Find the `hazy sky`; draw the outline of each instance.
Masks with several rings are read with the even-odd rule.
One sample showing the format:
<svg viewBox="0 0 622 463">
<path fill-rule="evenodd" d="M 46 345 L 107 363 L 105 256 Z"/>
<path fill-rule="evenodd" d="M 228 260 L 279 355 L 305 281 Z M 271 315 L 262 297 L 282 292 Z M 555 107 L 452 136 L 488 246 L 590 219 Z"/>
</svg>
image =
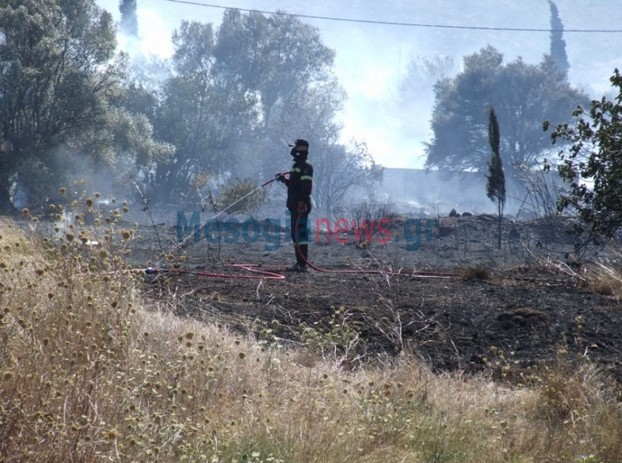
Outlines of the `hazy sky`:
<svg viewBox="0 0 622 463">
<path fill-rule="evenodd" d="M 473 29 L 387 25 L 323 19 L 299 18 L 318 28 L 325 44 L 336 51 L 335 72 L 348 94 L 348 100 L 340 119 L 343 125 L 343 143 L 353 138 L 366 142 L 376 161 L 388 167 L 422 167 L 424 160 L 423 143 L 430 139 L 429 123 L 433 98 L 432 83 L 423 91 L 419 104 L 406 106 L 398 104 L 396 88 L 412 58 L 433 59 L 438 56 L 449 56 L 455 61 L 455 72 L 459 71 L 463 56 L 471 54 L 490 44 L 500 50 L 509 62 L 521 56 L 527 63 L 536 64 L 549 49 L 550 34 L 546 32 L 479 30 L 475 28 L 549 29 L 550 25 L 550 12 L 547 0 L 480 0 L 476 2 L 460 0 L 195 0 L 184 3 L 167 0 L 137 0 L 142 53 L 169 56 L 172 51 L 170 36 L 183 19 L 218 24 L 224 9 L 199 4 L 267 11 L 281 10 L 288 13 L 338 18 L 447 26 L 465 26 Z M 599 98 L 610 89 L 609 78 L 616 67 L 622 68 L 622 33 L 597 33 L 571 32 L 572 29 L 622 30 L 622 0 L 555 0 L 565 31 L 566 49 L 570 64 L 569 78 L 572 84 L 584 90 L 592 97 Z M 119 20 L 118 0 L 97 0 L 97 4 L 109 11 Z M 295 139 L 305 134 L 291 134 Z"/>
</svg>

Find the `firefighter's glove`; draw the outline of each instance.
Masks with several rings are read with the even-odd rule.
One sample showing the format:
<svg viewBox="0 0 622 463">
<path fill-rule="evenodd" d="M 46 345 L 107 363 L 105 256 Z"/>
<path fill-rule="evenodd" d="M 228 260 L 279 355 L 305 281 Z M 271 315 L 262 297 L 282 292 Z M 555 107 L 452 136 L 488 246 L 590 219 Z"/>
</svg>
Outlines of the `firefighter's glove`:
<svg viewBox="0 0 622 463">
<path fill-rule="evenodd" d="M 305 213 L 309 210 L 305 201 L 299 201 L 298 204 L 298 212 L 301 213 Z"/>
<path fill-rule="evenodd" d="M 287 181 L 286 176 L 281 173 L 277 173 L 276 176 L 277 181 L 284 183 L 288 182 Z"/>
</svg>

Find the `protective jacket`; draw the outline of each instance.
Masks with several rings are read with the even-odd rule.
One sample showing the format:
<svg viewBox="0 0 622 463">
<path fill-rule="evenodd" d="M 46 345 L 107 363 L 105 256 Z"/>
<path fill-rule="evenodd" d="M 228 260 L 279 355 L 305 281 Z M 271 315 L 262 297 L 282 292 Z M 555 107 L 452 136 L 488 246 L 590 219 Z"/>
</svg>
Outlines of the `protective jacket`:
<svg viewBox="0 0 622 463">
<path fill-rule="evenodd" d="M 306 158 L 299 157 L 295 162 L 286 183 L 288 189 L 286 207 L 291 211 L 298 211 L 298 202 L 305 202 L 307 207 L 307 213 L 311 211 L 311 203 L 310 196 L 312 191 L 313 171 L 313 166 L 308 162 Z"/>
</svg>

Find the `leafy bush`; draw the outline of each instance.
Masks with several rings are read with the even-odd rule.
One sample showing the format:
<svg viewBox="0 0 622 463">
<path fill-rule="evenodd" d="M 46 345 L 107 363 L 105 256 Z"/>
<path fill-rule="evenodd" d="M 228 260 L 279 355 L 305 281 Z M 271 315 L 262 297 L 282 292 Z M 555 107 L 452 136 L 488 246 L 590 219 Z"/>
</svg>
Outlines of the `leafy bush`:
<svg viewBox="0 0 622 463">
<path fill-rule="evenodd" d="M 226 186 L 221 190 L 218 202 L 221 210 L 226 208 L 230 213 L 246 214 L 253 215 L 267 200 L 266 190 L 259 187 L 250 179 L 245 179 L 233 183 Z"/>
<path fill-rule="evenodd" d="M 622 209 L 619 204 L 622 193 L 622 123 L 622 77 L 617 68 L 610 80 L 613 87 L 617 89 L 617 95 L 613 102 L 604 97 L 600 100 L 593 100 L 589 112 L 580 107 L 573 113 L 575 125 L 564 124 L 557 126 L 552 135 L 553 141 L 562 140 L 568 141 L 571 145 L 567 153 L 564 149 L 559 153 L 561 160 L 558 169 L 561 176 L 569 185 L 568 190 L 560 196 L 558 203 L 558 211 L 570 210 L 577 213 L 581 221 L 590 231 L 610 237 L 622 226 Z M 545 130 L 549 126 L 545 122 Z"/>
</svg>

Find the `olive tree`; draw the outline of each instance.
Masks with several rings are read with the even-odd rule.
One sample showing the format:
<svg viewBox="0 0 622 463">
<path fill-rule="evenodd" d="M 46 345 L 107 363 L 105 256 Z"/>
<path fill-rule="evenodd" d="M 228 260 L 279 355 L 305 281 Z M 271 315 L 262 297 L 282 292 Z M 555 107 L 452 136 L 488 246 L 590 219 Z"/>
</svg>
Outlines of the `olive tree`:
<svg viewBox="0 0 622 463">
<path fill-rule="evenodd" d="M 322 44 L 318 30 L 288 15 L 276 14 L 267 16 L 257 12 L 242 13 L 237 10 L 226 10 L 219 28 L 198 22 L 183 22 L 173 37 L 175 52 L 172 60 L 175 75 L 164 83 L 161 107 L 155 125 L 162 139 L 176 146 L 176 155 L 157 165 L 151 180 L 152 191 L 157 199 L 167 201 L 189 193 L 195 176 L 208 172 L 216 176 L 226 173 L 233 178 L 242 179 L 250 176 L 272 176 L 290 158 L 280 155 L 289 142 L 301 137 L 325 144 L 338 135 L 338 128 L 332 121 L 343 95 L 332 74 L 334 52 Z"/>
<path fill-rule="evenodd" d="M 112 167 L 120 160 L 119 153 L 129 156 L 133 162 L 147 162 L 154 154 L 165 155 L 170 148 L 153 142 L 150 123 L 146 118 L 129 113 L 120 103 L 124 81 L 124 57 L 116 52 L 115 27 L 110 14 L 98 8 L 93 0 L 6 0 L 0 7 L 0 140 L 2 148 L 0 155 L 0 211 L 11 211 L 11 191 L 18 186 L 27 193 L 30 203 L 36 204 L 53 195 L 69 174 L 87 167 L 100 170 L 103 166 Z"/>
</svg>

